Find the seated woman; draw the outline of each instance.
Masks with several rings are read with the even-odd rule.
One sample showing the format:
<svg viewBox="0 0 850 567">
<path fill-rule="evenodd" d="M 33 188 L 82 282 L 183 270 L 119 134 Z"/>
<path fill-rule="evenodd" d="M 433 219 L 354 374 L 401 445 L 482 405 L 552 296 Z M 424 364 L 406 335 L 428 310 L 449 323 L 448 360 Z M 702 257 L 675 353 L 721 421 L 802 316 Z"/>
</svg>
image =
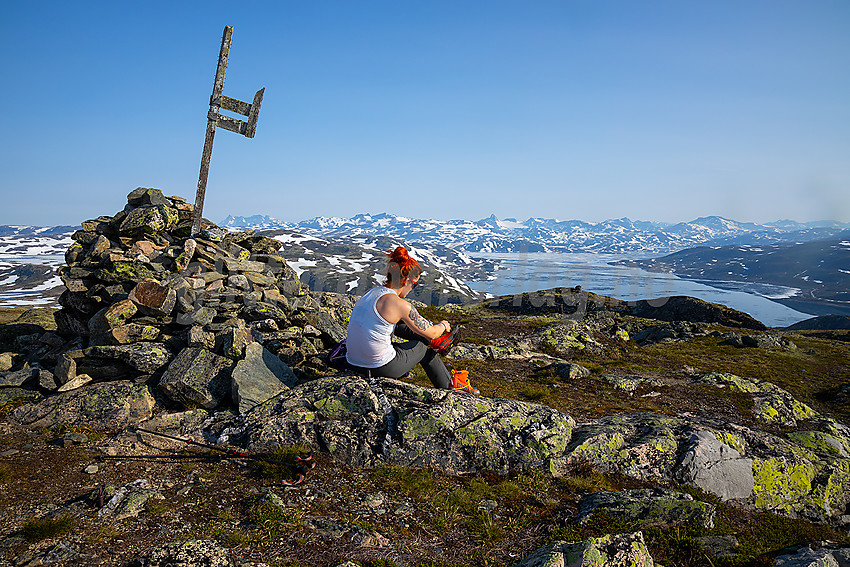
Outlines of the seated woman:
<svg viewBox="0 0 850 567">
<path fill-rule="evenodd" d="M 346 342 L 347 351 L 346 359 L 350 365 L 368 371 L 374 376 L 401 378 L 417 364 L 421 364 L 432 384 L 437 388 L 462 390 L 478 394 L 467 383 L 465 374 L 458 378 L 450 374 L 437 351 L 428 347 L 431 341 L 451 332 L 451 325 L 445 320 L 433 325 L 421 316 L 413 305 L 404 299 L 417 286 L 422 270 L 418 262 L 409 256 L 406 248 L 398 247 L 390 253 L 384 285 L 370 290 L 355 304 L 350 317 Z M 391 338 L 393 334 L 406 341 L 402 343 L 392 343 Z"/>
</svg>

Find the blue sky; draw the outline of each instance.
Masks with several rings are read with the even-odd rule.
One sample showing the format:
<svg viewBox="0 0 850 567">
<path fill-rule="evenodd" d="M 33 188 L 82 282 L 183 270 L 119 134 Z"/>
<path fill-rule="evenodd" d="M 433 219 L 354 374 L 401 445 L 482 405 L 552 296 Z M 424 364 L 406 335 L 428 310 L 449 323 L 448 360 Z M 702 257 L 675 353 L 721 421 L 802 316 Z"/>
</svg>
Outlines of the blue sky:
<svg viewBox="0 0 850 567">
<path fill-rule="evenodd" d="M 0 143 L 0 224 L 70 224 L 123 209 L 127 193 L 138 186 L 160 187 L 167 194 L 194 199 L 210 93 L 223 27 L 235 27 L 224 94 L 249 102 L 258 88 L 267 88 L 254 140 L 219 129 L 216 136 L 204 215 L 217 222 L 227 215 L 267 214 L 285 220 L 384 212 L 422 218 L 545 217 L 594 221 L 618 217 L 675 222 L 713 214 L 744 221 L 850 219 L 850 4 L 846 0 L 667 2 L 603 1 L 281 1 L 275 2 L 6 2 L 4 8 Z"/>
</svg>

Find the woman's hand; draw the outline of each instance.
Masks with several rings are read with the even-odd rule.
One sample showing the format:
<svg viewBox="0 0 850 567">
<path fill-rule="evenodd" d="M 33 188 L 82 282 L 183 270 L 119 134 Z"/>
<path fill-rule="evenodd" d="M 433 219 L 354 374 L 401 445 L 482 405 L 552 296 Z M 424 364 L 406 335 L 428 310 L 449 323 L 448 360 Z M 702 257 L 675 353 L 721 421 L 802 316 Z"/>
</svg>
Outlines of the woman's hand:
<svg viewBox="0 0 850 567">
<path fill-rule="evenodd" d="M 445 329 L 444 333 L 450 333 L 451 331 L 451 327 L 448 321 L 444 320 L 443 320 L 438 323 L 442 325 L 446 328 Z"/>
</svg>

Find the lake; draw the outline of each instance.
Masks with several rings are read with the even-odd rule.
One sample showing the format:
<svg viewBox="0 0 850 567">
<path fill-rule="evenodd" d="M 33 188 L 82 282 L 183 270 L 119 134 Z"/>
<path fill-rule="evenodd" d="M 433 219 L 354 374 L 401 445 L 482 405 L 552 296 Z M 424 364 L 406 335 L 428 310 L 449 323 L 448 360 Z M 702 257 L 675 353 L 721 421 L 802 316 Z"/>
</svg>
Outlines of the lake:
<svg viewBox="0 0 850 567">
<path fill-rule="evenodd" d="M 499 262 L 504 269 L 497 270 L 492 280 L 467 282 L 471 288 L 498 296 L 561 287 L 581 285 L 584 290 L 626 301 L 633 301 L 675 295 L 690 296 L 745 312 L 771 327 L 783 327 L 813 317 L 771 300 L 794 296 L 797 289 L 760 283 L 734 282 L 712 282 L 687 280 L 668 273 L 648 272 L 639 268 L 608 264 L 615 261 L 634 258 L 633 256 L 579 253 L 480 253 L 473 256 Z"/>
</svg>

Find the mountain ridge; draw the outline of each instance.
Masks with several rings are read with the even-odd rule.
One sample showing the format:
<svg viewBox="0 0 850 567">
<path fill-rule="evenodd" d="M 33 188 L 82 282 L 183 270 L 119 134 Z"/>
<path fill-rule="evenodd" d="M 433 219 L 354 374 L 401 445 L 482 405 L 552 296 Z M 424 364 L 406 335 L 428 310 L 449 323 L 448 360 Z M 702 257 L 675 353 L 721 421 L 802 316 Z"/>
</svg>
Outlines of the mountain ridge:
<svg viewBox="0 0 850 567">
<path fill-rule="evenodd" d="M 522 222 L 513 218 L 499 219 L 494 215 L 478 220 L 455 219 L 451 220 L 417 219 L 385 213 L 361 213 L 350 217 L 318 217 L 296 222 L 284 222 L 268 215 L 238 216 L 229 215 L 219 225 L 232 230 L 257 229 L 285 229 L 325 238 L 338 238 L 377 233 L 402 240 L 431 242 L 468 252 L 567 252 L 668 254 L 700 245 L 715 246 L 739 244 L 768 244 L 786 242 L 806 242 L 829 238 L 850 227 L 850 223 L 831 221 L 802 222 L 782 220 L 764 224 L 737 221 L 719 216 L 705 216 L 687 222 L 673 223 L 633 220 L 626 217 L 593 222 L 532 217 Z"/>
</svg>

